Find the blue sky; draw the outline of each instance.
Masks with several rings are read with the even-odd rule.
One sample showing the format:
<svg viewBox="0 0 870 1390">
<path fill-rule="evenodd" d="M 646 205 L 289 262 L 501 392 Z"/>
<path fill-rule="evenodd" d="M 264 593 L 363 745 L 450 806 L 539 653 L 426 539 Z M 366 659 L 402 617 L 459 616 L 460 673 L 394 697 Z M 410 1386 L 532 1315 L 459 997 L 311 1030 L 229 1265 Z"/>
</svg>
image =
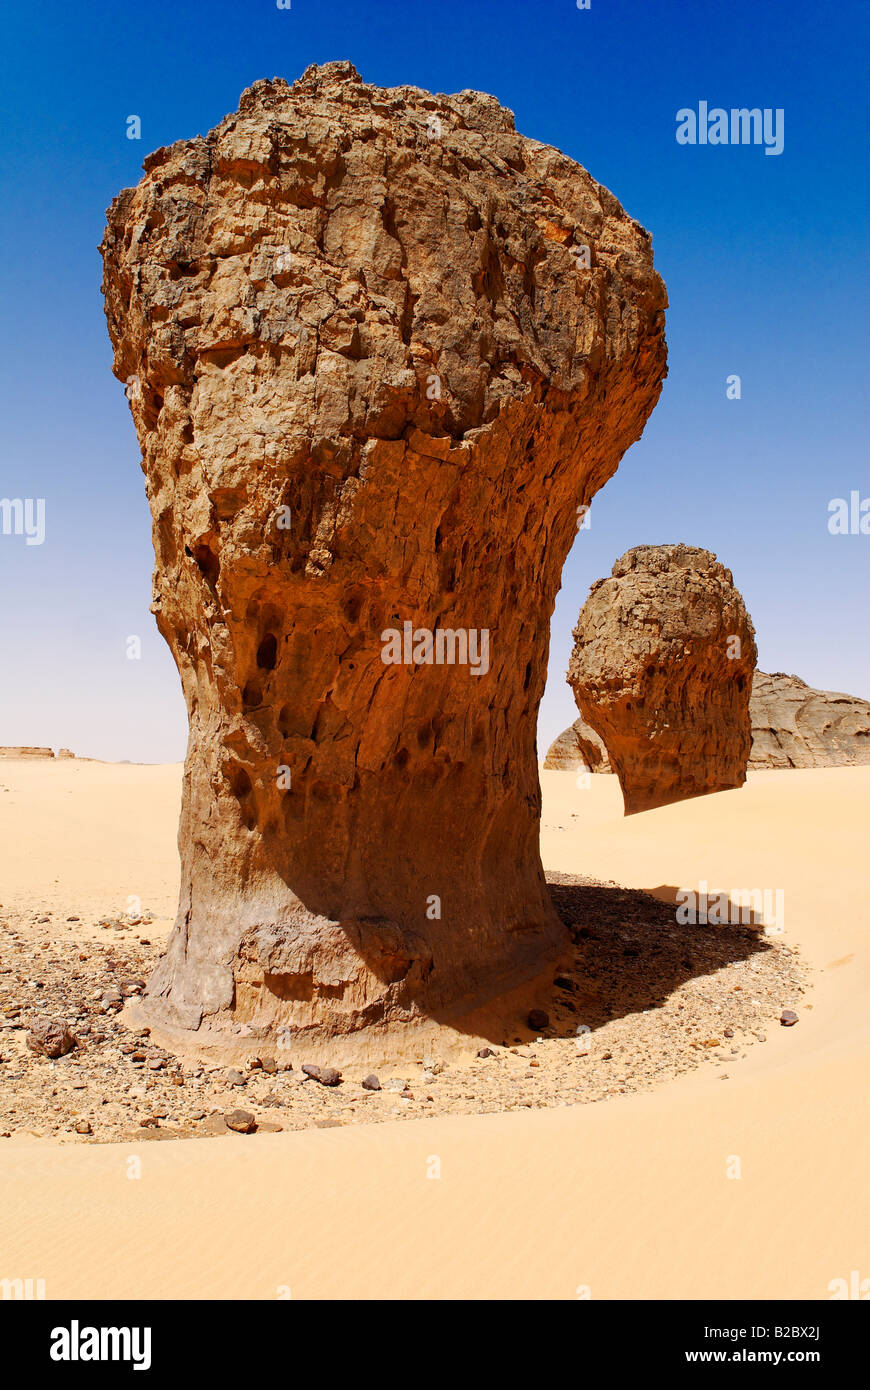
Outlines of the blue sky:
<svg viewBox="0 0 870 1390">
<path fill-rule="evenodd" d="M 870 491 L 867 457 L 867 5 L 844 0 L 832 5 L 764 0 L 592 0 L 588 12 L 571 0 L 293 0 L 289 11 L 268 0 L 72 4 L 49 0 L 38 5 L 10 4 L 0 22 L 0 316 L 0 497 L 46 498 L 46 540 L 40 547 L 0 534 L 1 743 L 64 744 L 87 756 L 160 762 L 183 757 L 187 723 L 175 669 L 150 616 L 150 526 L 136 440 L 121 386 L 111 375 L 97 251 L 110 198 L 140 178 L 142 158 L 155 147 L 208 130 L 237 105 L 241 90 L 260 77 L 296 78 L 309 63 L 350 57 L 366 81 L 452 92 L 471 87 L 491 92 L 515 112 L 518 129 L 577 158 L 652 233 L 657 267 L 668 285 L 670 375 L 648 429 L 599 496 L 567 562 L 553 624 L 549 677 L 539 728 L 540 751 L 576 714 L 564 677 L 573 623 L 591 585 L 632 544 L 679 541 L 706 546 L 731 568 L 755 621 L 762 669 L 794 671 L 813 684 L 870 697 L 869 536 L 828 533 L 828 501 Z M 675 137 L 677 111 L 705 100 L 712 106 L 784 109 L 785 150 L 772 158 L 759 146 L 678 146 Z M 144 641 L 141 661 L 127 661 L 125 643 L 131 633 Z M 742 379 L 742 399 L 726 400 L 726 376 Z M 141 141 L 125 137 L 130 114 L 141 117 Z"/>
</svg>

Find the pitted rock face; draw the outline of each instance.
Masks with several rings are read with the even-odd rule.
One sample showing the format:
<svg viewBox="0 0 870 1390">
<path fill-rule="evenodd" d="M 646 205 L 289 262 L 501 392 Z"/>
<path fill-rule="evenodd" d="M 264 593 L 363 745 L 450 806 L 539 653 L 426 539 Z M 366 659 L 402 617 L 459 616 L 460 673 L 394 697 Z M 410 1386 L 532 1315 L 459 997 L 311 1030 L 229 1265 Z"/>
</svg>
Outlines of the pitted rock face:
<svg viewBox="0 0 870 1390">
<path fill-rule="evenodd" d="M 105 302 L 117 376 L 125 382 L 142 451 L 156 555 L 153 609 L 180 671 L 191 723 L 180 833 L 182 888 L 176 929 L 145 1001 L 152 1015 L 189 1027 L 247 1022 L 256 1029 L 309 1028 L 322 1036 L 472 1006 L 540 969 L 563 940 L 546 893 L 539 857 L 535 716 L 545 680 L 549 618 L 579 514 L 642 430 L 665 376 L 664 288 L 653 268 L 649 235 L 581 168 L 556 150 L 516 134 L 511 113 L 480 92 L 438 97 L 410 87 L 386 90 L 366 84 L 348 62 L 310 68 L 296 84 L 258 81 L 214 132 L 151 154 L 142 183 L 113 202 L 103 245 Z"/>
<path fill-rule="evenodd" d="M 575 644 L 567 676 L 581 714 L 602 739 L 621 784 L 627 814 L 744 784 L 751 739 L 749 705 L 756 654 L 753 624 L 730 574 L 710 551 L 681 545 L 635 547 L 614 564 L 611 577 L 594 583 L 574 631 Z"/>
</svg>

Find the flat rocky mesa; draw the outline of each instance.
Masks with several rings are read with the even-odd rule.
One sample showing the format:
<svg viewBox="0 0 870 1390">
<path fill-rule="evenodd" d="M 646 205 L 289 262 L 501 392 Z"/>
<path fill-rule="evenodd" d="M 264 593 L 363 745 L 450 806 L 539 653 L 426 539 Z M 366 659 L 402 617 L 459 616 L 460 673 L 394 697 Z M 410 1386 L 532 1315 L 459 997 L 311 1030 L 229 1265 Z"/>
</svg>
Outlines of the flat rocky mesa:
<svg viewBox="0 0 870 1390">
<path fill-rule="evenodd" d="M 54 758 L 54 753 L 50 747 L 27 746 L 5 746 L 0 748 L 0 758 Z"/>
</svg>

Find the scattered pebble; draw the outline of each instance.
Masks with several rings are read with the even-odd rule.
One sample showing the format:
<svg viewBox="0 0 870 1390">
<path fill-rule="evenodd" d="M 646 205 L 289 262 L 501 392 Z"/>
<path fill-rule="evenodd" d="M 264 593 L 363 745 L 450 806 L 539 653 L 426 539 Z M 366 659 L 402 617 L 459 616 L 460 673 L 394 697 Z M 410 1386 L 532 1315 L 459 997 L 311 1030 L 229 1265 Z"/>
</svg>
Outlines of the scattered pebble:
<svg viewBox="0 0 870 1390">
<path fill-rule="evenodd" d="M 451 1115 L 582 1104 L 648 1090 L 684 1073 L 710 1065 L 735 1065 L 783 1019 L 783 997 L 807 1009 L 802 963 L 793 948 L 738 926 L 713 929 L 676 923 L 673 908 L 641 892 L 550 874 L 550 896 L 574 943 L 556 974 L 544 1021 L 533 1014 L 527 1019 L 537 1042 L 507 1034 L 499 1046 L 478 1044 L 467 1061 L 442 1061 L 426 1051 L 401 1079 L 366 1076 L 360 1086 L 367 1093 L 387 1092 L 363 1104 L 358 1085 L 342 1090 L 336 1068 L 292 1069 L 289 1058 L 299 1041 L 285 1029 L 273 1043 L 251 1041 L 249 1049 L 272 1047 L 240 1068 L 179 1059 L 153 1043 L 148 1028 L 126 1026 L 124 1001 L 149 978 L 158 954 L 163 924 L 155 946 L 128 931 L 95 932 L 95 916 L 64 930 L 63 946 L 46 939 L 37 914 L 5 910 L 0 968 L 0 1135 L 32 1133 L 64 1143 L 227 1135 L 230 1089 L 244 1088 L 245 1111 L 259 1132 Z M 53 1058 L 27 1044 L 38 1018 L 66 1028 L 75 1045 Z M 259 1036 L 246 1024 L 234 1029 L 240 1039 Z M 513 1026 L 530 1038 L 521 1013 Z"/>
<path fill-rule="evenodd" d="M 323 1067 L 313 1064 L 304 1064 L 301 1069 L 303 1073 L 327 1087 L 337 1086 L 341 1081 L 341 1073 L 333 1067 L 329 1066 Z"/>
<path fill-rule="evenodd" d="M 248 1134 L 255 1131 L 257 1127 L 254 1115 L 245 1110 L 235 1109 L 224 1116 L 227 1128 L 235 1132 Z"/>
<path fill-rule="evenodd" d="M 76 1038 L 63 1020 L 47 1017 L 36 1017 L 31 1022 L 26 1041 L 28 1049 L 39 1055 L 54 1059 L 64 1056 L 76 1046 Z"/>
</svg>

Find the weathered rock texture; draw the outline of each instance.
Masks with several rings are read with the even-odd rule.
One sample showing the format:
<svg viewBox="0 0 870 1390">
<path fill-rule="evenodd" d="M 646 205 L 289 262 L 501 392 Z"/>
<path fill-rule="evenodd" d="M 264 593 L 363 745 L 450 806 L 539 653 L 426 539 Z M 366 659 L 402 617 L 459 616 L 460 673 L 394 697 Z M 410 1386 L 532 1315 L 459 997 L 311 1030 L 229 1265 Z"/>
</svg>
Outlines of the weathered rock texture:
<svg viewBox="0 0 870 1390">
<path fill-rule="evenodd" d="M 599 735 L 582 718 L 578 718 L 553 741 L 548 750 L 543 765 L 545 770 L 564 770 L 575 771 L 585 769 L 599 773 L 608 773 L 612 771 L 605 746 Z"/>
<path fill-rule="evenodd" d="M 813 689 L 797 677 L 779 672 L 771 674 L 755 672 L 750 703 L 752 745 L 749 765 L 751 769 L 800 768 L 870 764 L 870 702 L 849 695 Z"/>
<path fill-rule="evenodd" d="M 442 1010 L 461 1010 L 534 973 L 563 941 L 540 871 L 535 720 L 545 678 L 549 619 L 578 514 L 641 432 L 665 375 L 664 288 L 653 268 L 650 237 L 588 173 L 554 149 L 522 137 L 495 98 L 469 91 L 448 97 L 366 85 L 348 62 L 311 68 L 291 87 L 281 80 L 257 82 L 214 132 L 151 154 L 142 183 L 113 202 L 103 246 L 107 322 L 142 448 L 156 557 L 153 610 L 180 671 L 191 723 L 180 830 L 182 889 L 176 928 L 146 997 L 151 1016 L 182 1025 L 311 1028 L 319 1037 Z M 491 655 L 486 675 L 457 664 L 384 664 L 382 632 L 412 628 L 489 630 Z"/>
<path fill-rule="evenodd" d="M 626 815 L 743 784 L 750 750 L 749 698 L 756 655 L 753 625 L 731 575 L 708 550 L 680 545 L 633 547 L 614 566 L 610 578 L 595 582 L 579 617 L 568 675 L 580 713 L 602 739 L 622 786 Z"/>
<path fill-rule="evenodd" d="M 779 672 L 770 674 L 755 670 L 749 706 L 752 740 L 748 768 L 752 770 L 867 765 L 870 761 L 870 703 L 858 697 L 811 688 L 797 676 Z M 546 754 L 544 768 L 574 772 L 586 767 L 598 772 L 612 772 L 606 750 L 598 735 L 580 718 L 555 739 Z"/>
</svg>

